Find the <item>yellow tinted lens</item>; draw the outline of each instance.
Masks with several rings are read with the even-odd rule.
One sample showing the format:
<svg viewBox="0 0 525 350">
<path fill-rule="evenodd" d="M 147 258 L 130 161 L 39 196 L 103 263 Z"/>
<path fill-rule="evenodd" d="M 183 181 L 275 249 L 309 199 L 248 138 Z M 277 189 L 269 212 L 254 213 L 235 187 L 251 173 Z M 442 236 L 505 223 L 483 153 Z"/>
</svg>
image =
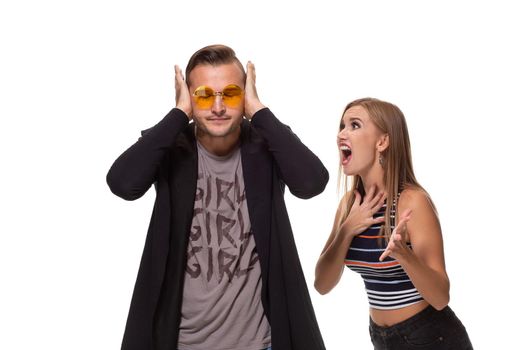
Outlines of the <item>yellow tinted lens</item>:
<svg viewBox="0 0 525 350">
<path fill-rule="evenodd" d="M 228 107 L 235 108 L 239 107 L 242 101 L 243 97 L 243 92 L 241 88 L 239 86 L 231 84 L 231 85 L 226 86 L 223 91 L 223 100 L 224 104 L 228 106 Z"/>
<path fill-rule="evenodd" d="M 210 87 L 204 86 L 200 86 L 193 92 L 194 100 L 198 108 L 203 109 L 209 109 L 213 105 L 214 99 L 214 91 Z"/>
</svg>

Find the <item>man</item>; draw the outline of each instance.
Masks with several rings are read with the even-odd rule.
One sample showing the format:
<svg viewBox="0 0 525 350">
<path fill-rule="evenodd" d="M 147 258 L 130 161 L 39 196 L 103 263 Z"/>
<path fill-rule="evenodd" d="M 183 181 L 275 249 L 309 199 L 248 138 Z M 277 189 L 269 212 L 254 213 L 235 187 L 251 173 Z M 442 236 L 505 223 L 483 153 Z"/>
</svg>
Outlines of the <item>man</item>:
<svg viewBox="0 0 525 350">
<path fill-rule="evenodd" d="M 318 158 L 260 102 L 256 92 L 254 65 L 248 62 L 247 75 L 232 49 L 221 44 L 200 49 L 190 58 L 184 79 L 179 67 L 175 65 L 176 107 L 154 127 L 143 132 L 142 137 L 116 160 L 107 176 L 107 182 L 113 193 L 127 200 L 140 198 L 154 183 L 157 194 L 121 349 L 204 350 L 275 350 L 311 350 L 324 348 L 301 268 L 284 202 L 284 184 L 299 198 L 310 198 L 322 192 L 328 180 L 328 173 Z"/>
</svg>

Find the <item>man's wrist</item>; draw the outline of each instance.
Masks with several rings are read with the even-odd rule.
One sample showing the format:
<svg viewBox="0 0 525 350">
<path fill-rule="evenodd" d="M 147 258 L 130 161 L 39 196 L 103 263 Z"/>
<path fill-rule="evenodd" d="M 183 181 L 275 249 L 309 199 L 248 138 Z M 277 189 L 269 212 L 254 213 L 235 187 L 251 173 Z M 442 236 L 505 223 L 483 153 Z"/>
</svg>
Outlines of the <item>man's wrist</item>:
<svg viewBox="0 0 525 350">
<path fill-rule="evenodd" d="M 246 109 L 246 116 L 250 121 L 256 113 L 261 110 L 267 107 L 262 104 L 263 103 L 257 102 L 259 103 L 254 104 L 254 106 L 248 109 Z"/>
<path fill-rule="evenodd" d="M 192 119 L 191 114 L 191 109 L 186 108 L 181 106 L 176 106 L 175 108 L 179 109 L 180 111 L 184 112 L 188 119 L 190 120 Z"/>
</svg>

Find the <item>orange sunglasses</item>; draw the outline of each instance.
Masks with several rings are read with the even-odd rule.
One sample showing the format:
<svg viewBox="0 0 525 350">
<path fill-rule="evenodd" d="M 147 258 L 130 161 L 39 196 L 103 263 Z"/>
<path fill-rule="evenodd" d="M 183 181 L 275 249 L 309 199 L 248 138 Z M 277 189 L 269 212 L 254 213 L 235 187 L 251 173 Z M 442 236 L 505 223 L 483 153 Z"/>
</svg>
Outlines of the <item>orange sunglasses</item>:
<svg viewBox="0 0 525 350">
<path fill-rule="evenodd" d="M 239 86 L 232 84 L 225 86 L 222 92 L 218 92 L 207 86 L 201 86 L 197 87 L 193 93 L 193 97 L 196 104 L 199 109 L 208 109 L 212 107 L 216 96 L 221 96 L 224 104 L 225 105 L 231 108 L 236 108 L 240 106 L 243 99 L 243 90 Z"/>
</svg>

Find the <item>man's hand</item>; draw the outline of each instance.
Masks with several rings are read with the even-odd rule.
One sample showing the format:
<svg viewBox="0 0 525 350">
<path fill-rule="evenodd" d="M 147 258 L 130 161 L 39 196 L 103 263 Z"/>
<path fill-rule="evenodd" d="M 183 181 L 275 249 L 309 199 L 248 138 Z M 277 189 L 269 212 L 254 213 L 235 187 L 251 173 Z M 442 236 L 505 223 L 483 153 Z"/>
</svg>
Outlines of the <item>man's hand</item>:
<svg viewBox="0 0 525 350">
<path fill-rule="evenodd" d="M 250 60 L 247 64 L 247 74 L 245 87 L 244 106 L 244 110 L 246 118 L 250 120 L 256 112 L 266 107 L 260 102 L 258 97 L 256 88 L 255 83 L 256 79 L 255 72 L 255 68 L 252 62 Z"/>
<path fill-rule="evenodd" d="M 181 70 L 179 66 L 175 64 L 175 79 L 176 101 L 176 107 L 186 113 L 187 116 L 191 121 L 192 117 L 192 112 L 191 97 L 189 92 L 188 87 L 185 81 Z"/>
</svg>

